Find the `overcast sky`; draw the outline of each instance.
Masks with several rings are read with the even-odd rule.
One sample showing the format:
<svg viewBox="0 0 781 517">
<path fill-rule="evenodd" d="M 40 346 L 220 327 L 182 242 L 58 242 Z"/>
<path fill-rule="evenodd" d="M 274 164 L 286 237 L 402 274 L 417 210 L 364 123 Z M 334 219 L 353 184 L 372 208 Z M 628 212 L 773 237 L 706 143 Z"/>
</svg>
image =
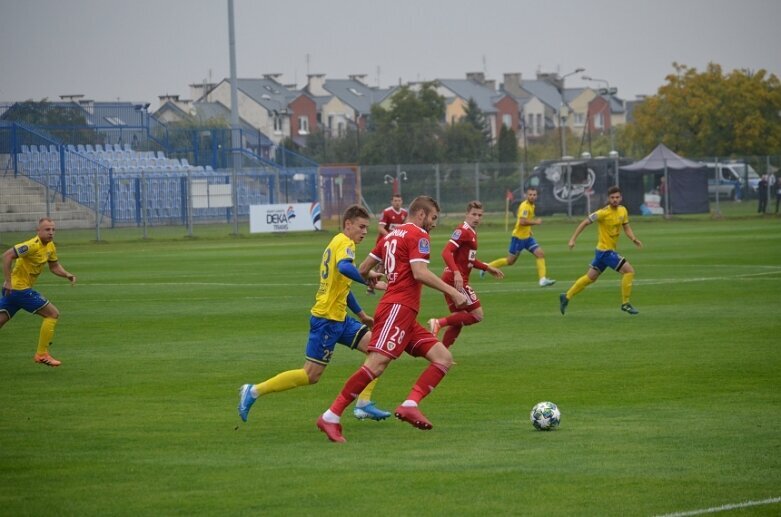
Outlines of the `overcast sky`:
<svg viewBox="0 0 781 517">
<path fill-rule="evenodd" d="M 305 85 L 307 73 L 323 73 L 328 78 L 345 78 L 350 74 L 366 74 L 369 84 L 385 87 L 403 82 L 444 78 L 464 78 L 466 72 L 483 72 L 500 83 L 505 72 L 519 72 L 532 79 L 538 71 L 567 73 L 584 66 L 587 75 L 609 81 L 621 98 L 632 99 L 638 94 L 654 94 L 676 62 L 702 70 L 711 61 L 726 69 L 765 69 L 781 77 L 781 0 L 400 0 L 380 2 L 369 0 L 234 0 L 238 77 L 259 77 L 267 73 L 282 73 L 281 82 Z M 64 94 L 82 94 L 94 100 L 145 101 L 158 108 L 158 96 L 167 93 L 189 98 L 189 84 L 229 77 L 229 60 L 227 0 L 0 0 L 0 101 L 57 99 Z M 567 78 L 567 87 L 587 85 L 578 74 Z"/>
</svg>

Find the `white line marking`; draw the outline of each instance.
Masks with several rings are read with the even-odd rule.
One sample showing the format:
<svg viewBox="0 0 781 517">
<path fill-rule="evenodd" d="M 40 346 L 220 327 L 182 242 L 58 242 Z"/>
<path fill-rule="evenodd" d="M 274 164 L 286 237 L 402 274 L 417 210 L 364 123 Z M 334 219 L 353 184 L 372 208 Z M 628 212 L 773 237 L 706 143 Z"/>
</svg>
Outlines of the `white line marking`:
<svg viewBox="0 0 781 517">
<path fill-rule="evenodd" d="M 748 501 L 740 503 L 724 505 L 722 506 L 696 510 L 666 514 L 657 517 L 685 517 L 725 511 L 763 505 L 776 504 L 781 502 L 781 496 L 757 501 Z"/>
</svg>

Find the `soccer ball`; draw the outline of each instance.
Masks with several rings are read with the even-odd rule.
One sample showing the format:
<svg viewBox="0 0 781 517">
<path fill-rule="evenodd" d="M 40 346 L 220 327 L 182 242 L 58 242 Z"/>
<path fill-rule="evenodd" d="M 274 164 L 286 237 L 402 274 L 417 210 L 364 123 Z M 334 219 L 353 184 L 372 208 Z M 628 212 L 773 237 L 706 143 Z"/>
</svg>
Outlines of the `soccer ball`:
<svg viewBox="0 0 781 517">
<path fill-rule="evenodd" d="M 547 401 L 540 402 L 533 407 L 530 413 L 530 421 L 537 430 L 547 431 L 555 429 L 559 425 L 561 417 L 560 411 L 555 403 Z"/>
</svg>

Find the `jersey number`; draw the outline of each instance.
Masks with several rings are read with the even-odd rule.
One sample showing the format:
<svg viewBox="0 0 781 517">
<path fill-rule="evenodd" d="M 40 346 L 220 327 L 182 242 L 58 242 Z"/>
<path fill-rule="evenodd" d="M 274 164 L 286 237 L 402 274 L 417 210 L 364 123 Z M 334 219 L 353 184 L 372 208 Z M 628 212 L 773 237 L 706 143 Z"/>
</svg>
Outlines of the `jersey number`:
<svg viewBox="0 0 781 517">
<path fill-rule="evenodd" d="M 388 275 L 395 272 L 395 267 L 396 263 L 395 254 L 397 247 L 397 239 L 391 239 L 384 242 L 385 254 L 384 266 L 386 275 Z"/>
<path fill-rule="evenodd" d="M 329 263 L 331 256 L 331 252 L 330 248 L 324 252 L 323 257 L 323 267 L 321 273 L 322 280 L 328 278 L 329 272 Z"/>
</svg>

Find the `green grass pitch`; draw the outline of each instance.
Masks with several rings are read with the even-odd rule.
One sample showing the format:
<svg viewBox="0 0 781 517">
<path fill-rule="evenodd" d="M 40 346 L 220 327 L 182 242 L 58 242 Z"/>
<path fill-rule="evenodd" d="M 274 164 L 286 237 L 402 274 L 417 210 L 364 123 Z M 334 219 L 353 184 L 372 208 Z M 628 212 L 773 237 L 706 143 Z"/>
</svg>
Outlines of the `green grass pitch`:
<svg viewBox="0 0 781 517">
<path fill-rule="evenodd" d="M 230 228 L 196 228 L 197 239 L 182 239 L 183 229 L 153 229 L 144 241 L 136 229 L 104 231 L 105 243 L 92 243 L 89 232 L 58 231 L 59 258 L 80 279 L 75 289 L 46 271 L 36 287 L 62 311 L 52 352 L 64 365 L 50 370 L 31 361 L 41 319 L 21 312 L 0 331 L 0 515 L 659 515 L 781 497 L 781 218 L 744 215 L 725 218 L 681 217 L 668 221 L 633 217 L 632 226 L 646 248 L 637 251 L 622 234 L 619 246 L 637 271 L 632 303 L 641 311 L 636 317 L 620 312 L 619 274 L 609 271 L 572 301 L 565 317 L 559 313 L 557 296 L 587 269 L 596 239 L 596 227 L 588 227 L 572 252 L 565 245 L 579 219 L 549 218 L 534 232 L 546 253 L 549 276 L 559 281 L 553 288 L 537 288 L 533 257 L 525 253 L 502 280 L 471 278 L 485 309 L 485 322 L 465 329 L 453 349 L 457 365 L 422 406 L 435 428 L 425 433 L 399 421 L 358 422 L 349 408 L 343 420 L 347 445 L 331 444 L 314 424 L 363 357 L 341 346 L 319 384 L 259 399 L 244 425 L 237 416 L 238 387 L 301 366 L 321 251 L 336 229 L 308 234 L 230 236 Z M 425 363 L 405 356 L 390 367 L 374 392 L 378 406 L 391 410 L 404 398 Z M 505 255 L 509 235 L 497 214 L 479 230 L 479 257 L 485 261 Z M 528 419 L 529 408 L 541 400 L 554 400 L 563 412 L 561 427 L 553 432 L 535 432 Z M 449 216 L 432 235 L 432 271 L 441 272 L 440 252 L 458 218 Z M 425 288 L 420 321 L 446 314 L 442 296 Z M 740 515 L 778 515 L 781 503 L 771 503 L 740 509 Z M 359 301 L 372 312 L 378 300 L 355 288 Z M 3 234 L 4 249 L 29 234 Z M 372 233 L 357 251 L 362 259 L 375 239 Z"/>
</svg>

